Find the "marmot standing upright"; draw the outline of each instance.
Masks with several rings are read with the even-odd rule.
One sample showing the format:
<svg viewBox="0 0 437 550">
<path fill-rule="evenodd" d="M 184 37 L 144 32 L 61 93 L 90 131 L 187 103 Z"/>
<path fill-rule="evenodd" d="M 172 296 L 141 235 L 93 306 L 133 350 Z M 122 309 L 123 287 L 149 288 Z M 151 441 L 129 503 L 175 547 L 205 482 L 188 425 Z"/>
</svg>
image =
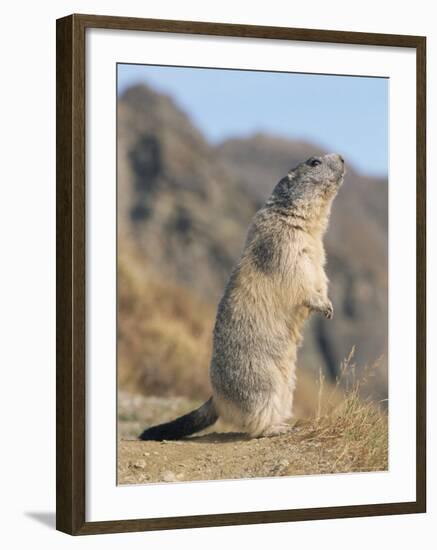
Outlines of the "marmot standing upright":
<svg viewBox="0 0 437 550">
<path fill-rule="evenodd" d="M 291 418 L 295 378 L 297 350 L 301 342 L 304 322 L 314 310 L 329 319 L 333 317 L 333 308 L 327 292 L 328 280 L 325 273 L 325 253 L 322 240 L 327 227 L 332 203 L 344 178 L 344 159 L 336 153 L 319 157 L 313 157 L 300 164 L 279 181 L 265 205 L 256 213 L 250 226 L 241 259 L 232 271 L 218 308 L 214 330 L 213 349 L 210 371 L 213 396 L 199 408 L 173 421 L 146 429 L 139 438 L 143 440 L 165 440 L 178 439 L 204 429 L 214 423 L 219 417 L 254 437 L 280 434 L 291 429 L 287 422 Z"/>
</svg>

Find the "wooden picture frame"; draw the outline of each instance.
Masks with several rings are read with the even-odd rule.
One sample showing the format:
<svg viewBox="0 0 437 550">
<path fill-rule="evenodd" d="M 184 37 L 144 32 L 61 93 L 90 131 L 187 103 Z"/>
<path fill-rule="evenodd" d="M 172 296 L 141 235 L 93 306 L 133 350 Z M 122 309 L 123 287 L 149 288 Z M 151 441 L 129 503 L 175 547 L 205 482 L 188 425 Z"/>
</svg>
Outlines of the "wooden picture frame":
<svg viewBox="0 0 437 550">
<path fill-rule="evenodd" d="M 57 21 L 57 201 L 57 417 L 56 426 L 57 444 L 57 529 L 73 535 L 263 523 L 415 513 L 426 511 L 426 305 L 426 229 L 426 38 L 418 36 L 411 36 L 257 26 L 86 15 L 71 15 Z M 91 522 L 86 521 L 86 494 L 85 447 L 86 412 L 85 388 L 86 248 L 85 218 L 86 200 L 85 177 L 86 154 L 85 143 L 85 32 L 91 28 L 252 38 L 408 48 L 416 51 L 417 127 L 416 141 L 417 191 L 417 352 L 416 482 L 416 499 L 410 502 L 255 512 Z"/>
</svg>

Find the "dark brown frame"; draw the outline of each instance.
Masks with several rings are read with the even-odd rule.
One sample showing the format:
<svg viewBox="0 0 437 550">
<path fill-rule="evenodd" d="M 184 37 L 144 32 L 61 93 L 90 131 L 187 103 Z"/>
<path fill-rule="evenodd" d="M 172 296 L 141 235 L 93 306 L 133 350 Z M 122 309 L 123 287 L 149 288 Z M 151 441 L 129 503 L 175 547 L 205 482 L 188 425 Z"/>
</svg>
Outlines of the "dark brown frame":
<svg viewBox="0 0 437 550">
<path fill-rule="evenodd" d="M 56 477 L 57 505 L 56 526 L 58 530 L 74 535 L 262 523 L 414 513 L 426 512 L 426 229 L 426 37 L 288 28 L 87 15 L 71 15 L 57 21 L 57 105 L 57 201 L 57 368 Z M 417 383 L 416 500 L 410 502 L 303 509 L 95 522 L 86 522 L 85 517 L 85 294 L 85 92 L 85 32 L 87 28 L 98 28 L 305 41 L 412 48 L 416 50 L 417 118 L 417 266 Z"/>
</svg>

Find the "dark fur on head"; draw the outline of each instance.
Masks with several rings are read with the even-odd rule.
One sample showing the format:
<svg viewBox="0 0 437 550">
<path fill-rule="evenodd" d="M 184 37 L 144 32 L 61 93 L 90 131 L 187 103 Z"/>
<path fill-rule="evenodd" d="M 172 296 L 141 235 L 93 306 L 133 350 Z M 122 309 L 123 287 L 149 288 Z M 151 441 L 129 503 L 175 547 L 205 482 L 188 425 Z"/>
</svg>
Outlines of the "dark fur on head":
<svg viewBox="0 0 437 550">
<path fill-rule="evenodd" d="M 311 157 L 306 161 L 299 164 L 280 180 L 266 205 L 290 210 L 295 213 L 299 213 L 306 218 L 310 214 L 318 216 L 317 206 L 321 206 L 334 197 L 343 181 L 345 171 L 343 158 L 336 153 L 319 157 Z"/>
</svg>

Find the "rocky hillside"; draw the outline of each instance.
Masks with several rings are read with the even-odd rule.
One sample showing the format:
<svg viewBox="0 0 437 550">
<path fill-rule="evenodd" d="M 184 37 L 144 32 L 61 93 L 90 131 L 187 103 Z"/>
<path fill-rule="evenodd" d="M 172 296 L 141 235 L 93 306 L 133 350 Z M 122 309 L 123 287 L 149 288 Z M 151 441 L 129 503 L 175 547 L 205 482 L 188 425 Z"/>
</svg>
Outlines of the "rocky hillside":
<svg viewBox="0 0 437 550">
<path fill-rule="evenodd" d="M 139 389 L 144 393 L 150 393 L 151 372 L 144 341 L 149 338 L 153 349 L 153 331 L 139 333 L 130 313 L 138 295 L 125 283 L 135 272 L 136 288 L 144 283 L 143 294 L 157 286 L 147 287 L 147 281 L 158 279 L 161 295 L 172 296 L 188 295 L 209 312 L 214 310 L 232 266 L 239 255 L 250 218 L 280 178 L 295 164 L 311 155 L 324 152 L 309 144 L 260 135 L 247 139 L 229 140 L 217 147 L 212 147 L 171 99 L 142 85 L 126 90 L 118 105 L 118 171 L 119 285 L 124 285 L 123 296 L 130 296 L 119 302 L 119 364 L 144 374 Z M 354 345 L 357 366 L 372 363 L 387 350 L 387 182 L 360 176 L 349 165 L 346 180 L 336 201 L 326 241 L 332 300 L 335 308 L 335 319 L 329 323 L 315 316 L 309 325 L 300 361 L 304 368 L 317 370 L 322 367 L 328 377 L 334 378 L 342 360 Z M 378 369 L 379 375 L 367 386 L 375 399 L 386 398 L 387 382 L 384 369 Z M 172 315 L 184 326 L 187 307 L 173 306 Z M 197 369 L 207 369 L 208 358 L 200 354 L 195 361 Z M 211 316 L 208 312 L 206 324 L 199 329 L 201 335 L 210 330 Z M 174 345 L 169 343 L 166 335 L 166 353 L 174 353 Z M 158 354 L 164 371 L 166 357 Z M 169 321 L 165 320 L 160 329 L 163 333 Z M 159 357 L 153 367 L 155 376 Z M 159 310 L 159 302 L 152 311 Z"/>
<path fill-rule="evenodd" d="M 127 91 L 119 101 L 118 112 L 118 176 L 119 234 L 121 241 L 134 245 L 141 262 L 173 281 L 194 289 L 207 301 L 216 303 L 229 272 L 241 249 L 246 229 L 255 208 L 255 201 L 239 182 L 237 176 L 217 162 L 216 153 L 169 98 L 154 93 L 144 87 L 136 87 Z M 123 246 L 118 248 L 123 255 Z"/>
</svg>

